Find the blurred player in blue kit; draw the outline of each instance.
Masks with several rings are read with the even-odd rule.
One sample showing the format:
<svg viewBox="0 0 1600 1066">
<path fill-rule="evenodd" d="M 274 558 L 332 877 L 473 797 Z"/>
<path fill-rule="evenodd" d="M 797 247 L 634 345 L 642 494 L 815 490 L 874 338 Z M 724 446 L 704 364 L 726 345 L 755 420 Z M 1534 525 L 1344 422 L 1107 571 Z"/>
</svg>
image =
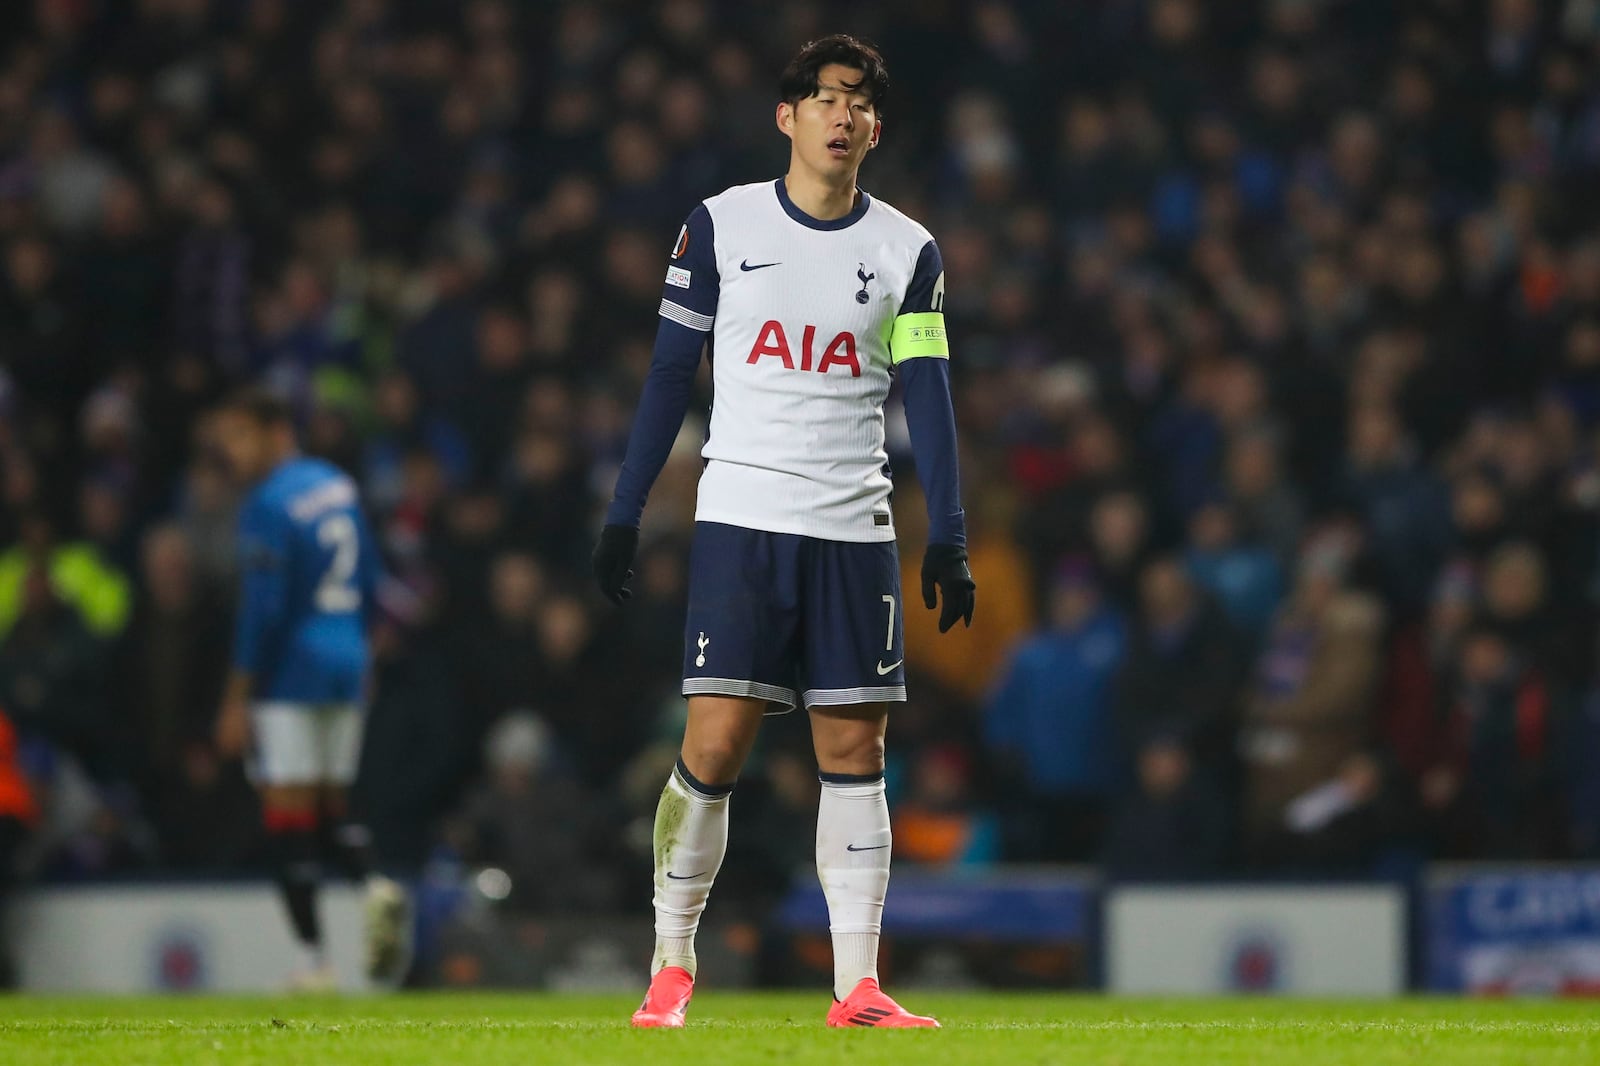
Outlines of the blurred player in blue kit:
<svg viewBox="0 0 1600 1066">
<path fill-rule="evenodd" d="M 765 713 L 806 707 L 822 784 L 816 839 L 816 866 L 828 903 L 835 964 L 834 999 L 826 1024 L 841 1027 L 934 1027 L 937 1021 L 905 1011 L 878 986 L 877 956 L 892 839 L 883 776 L 888 704 L 905 700 L 901 600 L 882 407 L 896 378 L 901 384 L 917 472 L 926 492 L 931 532 L 921 571 L 924 605 L 941 608 L 941 632 L 973 615 L 975 586 L 968 568 L 943 315 L 944 273 L 938 247 L 925 227 L 857 187 L 858 168 L 880 139 L 888 76 L 875 48 L 840 34 L 807 44 L 781 75 L 775 124 L 792 145 L 785 177 L 729 189 L 696 207 L 678 234 L 667 269 L 652 362 L 593 564 L 602 592 L 618 604 L 626 598 L 644 502 L 682 425 L 703 349 L 710 348 L 714 399 L 698 494 L 684 657 L 688 717 L 680 757 L 659 802 L 654 831 L 656 943 L 650 987 L 632 1023 L 640 1027 L 681 1027 L 695 983 L 695 933 L 727 846 L 729 799 Z"/>
<path fill-rule="evenodd" d="M 266 391 L 236 393 L 214 414 L 214 435 L 231 474 L 249 491 L 239 517 L 240 584 L 232 667 L 216 729 L 217 748 L 226 756 L 244 755 L 259 794 L 284 901 L 302 957 L 290 983 L 306 990 L 333 989 L 336 980 L 324 952 L 317 908 L 317 892 L 324 864 L 366 885 L 367 972 L 376 980 L 392 976 L 405 956 L 406 901 L 400 886 L 374 871 L 366 829 L 348 821 L 347 792 L 358 771 L 369 669 L 368 628 L 374 609 L 379 562 L 353 480 L 328 462 L 299 455 L 291 410 L 285 401 Z"/>
</svg>

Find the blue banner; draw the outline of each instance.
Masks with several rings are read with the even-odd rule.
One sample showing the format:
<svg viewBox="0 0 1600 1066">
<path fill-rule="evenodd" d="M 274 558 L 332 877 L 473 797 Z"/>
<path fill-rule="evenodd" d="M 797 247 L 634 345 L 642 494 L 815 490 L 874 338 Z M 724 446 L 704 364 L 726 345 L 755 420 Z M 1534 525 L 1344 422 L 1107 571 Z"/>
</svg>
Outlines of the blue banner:
<svg viewBox="0 0 1600 1066">
<path fill-rule="evenodd" d="M 1431 877 L 1427 905 L 1428 982 L 1431 990 L 1492 995 L 1540 994 L 1555 995 L 1600 995 L 1600 868 L 1461 870 L 1440 872 Z"/>
<path fill-rule="evenodd" d="M 994 941 L 1046 943 L 1084 942 L 1092 931 L 1096 888 L 1093 878 L 1066 873 L 1034 871 L 1012 873 L 972 876 L 896 872 L 891 882 L 884 913 L 884 931 L 890 935 L 948 940 L 979 939 Z M 826 932 L 828 925 L 826 901 L 820 887 L 814 883 L 795 887 L 778 911 L 779 926 L 793 932 Z"/>
</svg>

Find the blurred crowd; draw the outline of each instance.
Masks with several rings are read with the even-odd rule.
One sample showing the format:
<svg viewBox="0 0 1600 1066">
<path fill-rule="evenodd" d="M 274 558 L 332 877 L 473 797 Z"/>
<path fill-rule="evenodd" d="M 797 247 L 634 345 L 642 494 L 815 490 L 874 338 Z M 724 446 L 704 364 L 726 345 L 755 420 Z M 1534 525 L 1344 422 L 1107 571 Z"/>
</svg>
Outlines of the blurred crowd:
<svg viewBox="0 0 1600 1066">
<path fill-rule="evenodd" d="M 390 862 L 414 868 L 441 859 L 505 869 L 513 903 L 533 909 L 643 906 L 650 814 L 677 741 L 685 563 L 708 381 L 647 510 L 634 601 L 614 611 L 589 587 L 587 557 L 649 359 L 666 251 L 699 198 L 782 172 L 788 147 L 772 124 L 776 72 L 804 40 L 843 28 L 883 47 L 893 83 L 864 185 L 928 225 L 941 242 L 978 610 L 974 626 L 940 637 L 920 608 L 906 619 L 912 701 L 892 714 L 890 749 L 897 860 L 938 865 L 1020 860 L 1101 862 L 1113 876 L 1378 875 L 1430 858 L 1600 857 L 1600 433 L 1600 4 L 1592 0 L 894 0 L 880 4 L 466 0 L 18 0 L 0 11 L 0 710 L 0 868 L 60 876 L 240 867 L 259 857 L 254 800 L 238 766 L 218 760 L 209 737 L 227 657 L 237 495 L 208 441 L 207 405 L 236 383 L 262 380 L 294 397 L 306 446 L 359 478 L 386 556 L 375 691 L 359 799 Z M 735 842 L 718 898 L 765 900 L 810 856 L 816 785 L 801 719 L 772 721 L 734 807 Z M 926 528 L 901 420 L 890 410 L 907 589 Z"/>
</svg>

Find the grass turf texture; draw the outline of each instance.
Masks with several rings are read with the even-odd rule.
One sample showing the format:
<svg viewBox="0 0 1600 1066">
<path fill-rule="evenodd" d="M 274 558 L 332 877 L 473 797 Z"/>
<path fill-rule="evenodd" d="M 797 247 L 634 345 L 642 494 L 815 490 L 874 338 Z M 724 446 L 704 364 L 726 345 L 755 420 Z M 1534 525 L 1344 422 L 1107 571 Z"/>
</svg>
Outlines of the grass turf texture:
<svg viewBox="0 0 1600 1066">
<path fill-rule="evenodd" d="M 908 993 L 908 1006 L 940 1015 L 943 1031 L 829 1031 L 822 1026 L 827 994 L 707 994 L 696 996 L 687 1031 L 632 1031 L 627 1024 L 635 998 L 586 996 L 443 994 L 351 999 L 122 999 L 0 998 L 0 1063 L 86 1066 L 345 1063 L 354 1064 L 588 1064 L 763 1063 L 868 1066 L 887 1063 L 1038 1064 L 1252 1064 L 1296 1066 L 1335 1064 L 1592 1064 L 1600 1062 L 1600 1012 L 1592 1003 L 1413 1000 L 1374 1003 L 1265 1000 L 1148 1001 L 1079 996 Z"/>
</svg>

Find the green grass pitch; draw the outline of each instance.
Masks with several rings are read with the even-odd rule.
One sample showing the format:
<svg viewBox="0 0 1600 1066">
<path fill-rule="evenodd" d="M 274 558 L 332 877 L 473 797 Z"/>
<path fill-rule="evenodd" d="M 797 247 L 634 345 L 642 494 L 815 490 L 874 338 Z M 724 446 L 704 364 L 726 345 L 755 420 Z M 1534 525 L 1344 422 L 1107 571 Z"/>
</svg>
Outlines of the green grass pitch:
<svg viewBox="0 0 1600 1066">
<path fill-rule="evenodd" d="M 907 993 L 907 1005 L 942 1016 L 943 1031 L 829 1031 L 821 1025 L 827 994 L 720 994 L 708 991 L 697 997 L 684 1032 L 633 1031 L 626 1025 L 633 998 L 541 995 L 424 994 L 348 999 L 88 998 L 0 998 L 0 1063 L 87 1066 L 226 1064 L 280 1066 L 320 1063 L 494 1066 L 543 1064 L 830 1064 L 962 1064 L 1138 1066 L 1142 1064 L 1262 1064 L 1266 1066 L 1323 1066 L 1327 1064 L 1600 1064 L 1600 1009 L 1584 1003 L 1406 1000 L 1374 1003 L 1280 1000 L 1148 1001 L 1082 996 Z"/>
</svg>

